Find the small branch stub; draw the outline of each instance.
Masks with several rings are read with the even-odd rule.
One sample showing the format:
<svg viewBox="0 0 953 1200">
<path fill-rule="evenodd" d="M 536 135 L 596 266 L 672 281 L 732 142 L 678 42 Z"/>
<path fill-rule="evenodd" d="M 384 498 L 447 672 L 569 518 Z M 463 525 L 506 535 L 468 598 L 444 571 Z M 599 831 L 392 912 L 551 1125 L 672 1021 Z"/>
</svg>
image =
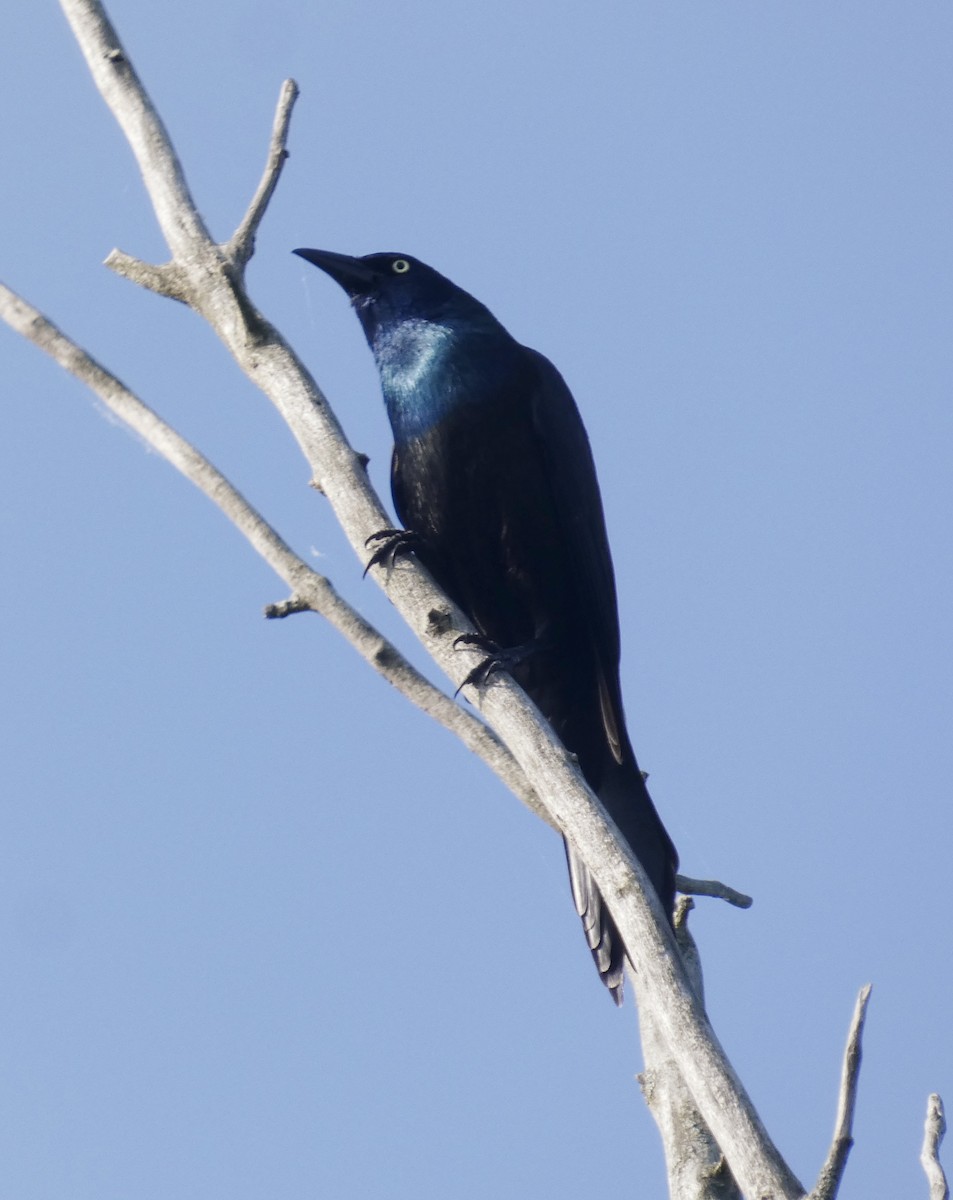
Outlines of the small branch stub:
<svg viewBox="0 0 953 1200">
<path fill-rule="evenodd" d="M 189 303 L 189 291 L 187 281 L 182 271 L 173 263 L 156 265 L 145 262 L 118 249 L 113 249 L 104 261 L 104 265 L 120 277 L 157 294 L 184 303 Z"/>
<path fill-rule="evenodd" d="M 717 880 L 704 880 L 696 879 L 679 874 L 676 878 L 676 884 L 678 891 L 684 895 L 709 897 L 723 900 L 736 907 L 743 909 L 751 908 L 753 902 L 753 898 Z"/>
<path fill-rule="evenodd" d="M 946 1131 L 945 1111 L 941 1097 L 934 1092 L 928 1099 L 924 1136 L 920 1157 L 920 1161 L 929 1181 L 929 1200 L 949 1200 L 949 1186 L 942 1166 L 939 1160 L 939 1149 Z"/>
<path fill-rule="evenodd" d="M 295 595 L 284 601 L 270 604 L 264 608 L 264 616 L 268 619 L 281 619 L 302 612 L 313 611 L 312 606 L 307 600 L 302 597 Z"/>
</svg>

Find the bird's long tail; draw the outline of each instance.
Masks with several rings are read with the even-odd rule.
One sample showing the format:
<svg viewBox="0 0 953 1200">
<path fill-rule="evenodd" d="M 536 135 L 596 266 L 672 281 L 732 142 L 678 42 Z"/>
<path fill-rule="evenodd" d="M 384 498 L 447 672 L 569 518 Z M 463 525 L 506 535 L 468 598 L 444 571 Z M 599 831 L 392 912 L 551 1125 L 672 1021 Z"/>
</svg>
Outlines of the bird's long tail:
<svg viewBox="0 0 953 1200">
<path fill-rule="evenodd" d="M 674 906 L 677 854 L 649 796 L 643 777 L 636 766 L 627 764 L 609 771 L 598 791 L 599 797 L 646 872 L 667 916 L 671 921 Z M 616 1004 L 622 1005 L 626 949 L 613 919 L 585 863 L 568 841 L 564 841 L 573 898 L 598 972 Z"/>
<path fill-rule="evenodd" d="M 617 1006 L 621 1006 L 623 999 L 625 953 L 621 938 L 585 863 L 568 841 L 564 840 L 573 900 L 583 925 L 584 932 L 598 972 Z"/>
</svg>

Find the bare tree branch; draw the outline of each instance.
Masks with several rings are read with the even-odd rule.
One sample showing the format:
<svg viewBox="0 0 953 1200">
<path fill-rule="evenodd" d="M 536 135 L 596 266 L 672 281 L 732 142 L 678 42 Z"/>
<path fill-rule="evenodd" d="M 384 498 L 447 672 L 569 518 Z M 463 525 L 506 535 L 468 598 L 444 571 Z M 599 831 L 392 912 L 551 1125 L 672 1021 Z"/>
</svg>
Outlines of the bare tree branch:
<svg viewBox="0 0 953 1200">
<path fill-rule="evenodd" d="M 283 85 L 273 125 L 268 157 L 262 178 L 243 220 L 225 249 L 230 256 L 242 270 L 254 252 L 256 234 L 278 182 L 284 163 L 288 156 L 286 146 L 292 111 L 299 92 L 297 85 L 293 80 L 287 80 Z"/>
<path fill-rule="evenodd" d="M 537 710 L 511 679 L 497 676 L 480 698 L 484 715 L 505 741 L 555 823 L 581 852 L 614 916 L 640 980 L 642 993 L 708 1128 L 723 1151 L 742 1192 L 749 1197 L 799 1198 L 804 1191 L 777 1151 L 718 1042 L 685 970 L 670 928 L 638 863 L 623 845 L 600 804 L 586 786 L 575 763 L 541 719 Z M 366 538 L 387 524 L 386 517 L 323 395 L 277 331 L 253 308 L 224 249 L 212 241 L 190 197 L 183 173 L 165 132 L 98 0 L 60 0 L 96 82 L 130 141 L 189 304 L 203 315 L 243 369 L 281 411 L 355 550 L 361 555 Z M 469 624 L 419 565 L 407 562 L 392 572 L 374 572 L 392 601 L 452 681 L 461 682 L 473 658 L 453 652 L 453 634 L 469 631 Z"/>
<path fill-rule="evenodd" d="M 149 191 L 160 227 L 175 259 L 187 258 L 198 245 L 211 245 L 211 239 L 190 194 L 181 165 L 165 129 L 101 3 L 96 0 L 66 0 L 61 4 L 98 89 L 120 125 L 136 157 Z"/>
<path fill-rule="evenodd" d="M 490 766 L 506 786 L 536 814 L 551 824 L 547 811 L 538 800 L 512 756 L 488 727 L 454 702 L 422 676 L 396 648 L 337 593 L 330 581 L 310 568 L 210 462 L 118 380 L 34 308 L 0 282 L 0 317 L 89 387 L 122 422 L 214 502 L 269 565 L 294 591 L 293 598 L 268 616 L 284 616 L 290 612 L 312 611 L 326 618 L 377 671 L 415 705 L 453 733 Z"/>
<path fill-rule="evenodd" d="M 653 1005 L 642 1002 L 638 974 L 630 973 L 630 979 L 638 1001 L 640 1033 L 645 1067 L 639 1079 L 644 1098 L 659 1128 L 666 1158 L 670 1200 L 741 1200 L 741 1194 L 717 1143 L 698 1109 L 656 1020 Z M 690 979 L 700 1000 L 704 1000 L 703 980 L 700 957 L 688 927 L 688 915 L 695 904 L 690 897 L 681 897 L 677 903 L 675 917 L 676 939 Z"/>
<path fill-rule="evenodd" d="M 862 1035 L 871 988 L 869 984 L 860 989 L 856 1002 L 844 1055 L 833 1141 L 815 1187 L 810 1195 L 810 1200 L 833 1200 L 838 1191 L 853 1143 L 852 1128 L 862 1055 Z"/>
<path fill-rule="evenodd" d="M 930 1095 L 928 1101 L 923 1142 L 920 1157 L 920 1161 L 929 1181 L 930 1200 L 949 1200 L 949 1186 L 939 1158 L 939 1149 L 946 1131 L 946 1123 L 943 1103 L 940 1096 L 935 1093 Z"/>
</svg>

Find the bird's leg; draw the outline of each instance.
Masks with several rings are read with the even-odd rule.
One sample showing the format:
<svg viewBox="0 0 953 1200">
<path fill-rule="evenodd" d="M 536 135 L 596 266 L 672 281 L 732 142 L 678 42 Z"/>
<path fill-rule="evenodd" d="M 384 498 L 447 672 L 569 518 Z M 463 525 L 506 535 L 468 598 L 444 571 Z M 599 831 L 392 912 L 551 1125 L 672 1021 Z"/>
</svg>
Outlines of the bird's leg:
<svg viewBox="0 0 953 1200">
<path fill-rule="evenodd" d="M 373 552 L 362 574 L 365 578 L 372 565 L 386 564 L 388 570 L 392 569 L 398 555 L 412 552 L 422 544 L 422 538 L 412 530 L 387 528 L 370 535 L 365 541 L 365 547 L 370 547 L 372 543 L 380 543 Z"/>
<path fill-rule="evenodd" d="M 465 686 L 472 685 L 478 688 L 484 687 L 495 673 L 503 671 L 511 673 L 540 648 L 540 640 L 536 639 L 514 647 L 502 648 L 490 638 L 477 633 L 459 635 L 454 641 L 454 649 L 480 649 L 486 652 L 486 657 L 468 673 L 455 692 L 454 699 Z"/>
</svg>

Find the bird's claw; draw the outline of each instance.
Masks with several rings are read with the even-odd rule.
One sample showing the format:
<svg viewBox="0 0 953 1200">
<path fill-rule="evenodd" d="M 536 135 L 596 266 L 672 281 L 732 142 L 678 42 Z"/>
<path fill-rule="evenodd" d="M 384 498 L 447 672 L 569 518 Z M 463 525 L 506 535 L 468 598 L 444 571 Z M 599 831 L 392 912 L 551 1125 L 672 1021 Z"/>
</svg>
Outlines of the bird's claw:
<svg viewBox="0 0 953 1200">
<path fill-rule="evenodd" d="M 368 561 L 363 572 L 363 578 L 374 565 L 386 564 L 388 570 L 392 569 L 398 555 L 411 552 L 419 546 L 421 538 L 411 530 L 387 528 L 376 532 L 365 539 L 365 547 L 370 547 L 372 543 L 379 542 Z"/>
<path fill-rule="evenodd" d="M 511 649 L 502 649 L 492 639 L 476 633 L 468 633 L 458 636 L 453 643 L 454 649 L 479 649 L 485 651 L 486 657 L 467 674 L 454 693 L 455 700 L 465 686 L 471 685 L 479 689 L 484 688 L 494 674 L 505 671 L 510 672 L 525 658 L 530 648 L 526 647 L 518 647 Z"/>
<path fill-rule="evenodd" d="M 491 639 L 479 633 L 464 633 L 454 638 L 453 647 L 456 651 L 461 648 L 475 648 L 484 650 L 487 654 L 494 655 L 502 653 L 500 647 Z"/>
</svg>

